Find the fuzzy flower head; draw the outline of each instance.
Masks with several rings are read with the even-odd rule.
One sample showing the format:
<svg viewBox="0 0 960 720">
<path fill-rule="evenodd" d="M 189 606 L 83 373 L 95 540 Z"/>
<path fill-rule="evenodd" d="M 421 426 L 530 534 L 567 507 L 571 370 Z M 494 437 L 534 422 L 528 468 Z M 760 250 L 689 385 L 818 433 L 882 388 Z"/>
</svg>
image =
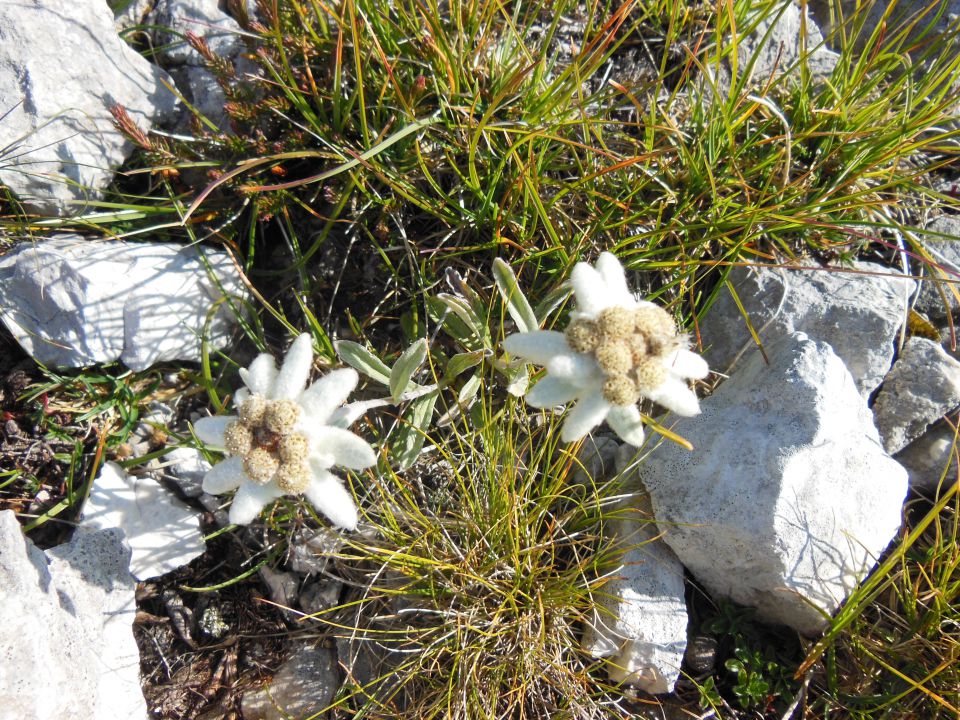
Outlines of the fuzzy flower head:
<svg viewBox="0 0 960 720">
<path fill-rule="evenodd" d="M 577 307 L 565 332 L 541 331 L 514 334 L 505 339 L 504 346 L 508 352 L 546 367 L 547 375 L 525 395 L 529 405 L 541 408 L 552 408 L 577 400 L 564 422 L 561 437 L 566 442 L 578 441 L 604 420 L 626 442 L 638 447 L 644 441 L 643 422 L 637 402 L 645 397 L 680 415 L 689 416 L 700 413 L 697 397 L 687 384 L 687 380 L 705 378 L 710 369 L 702 358 L 689 350 L 686 338 L 678 333 L 674 320 L 665 310 L 648 301 L 637 300 L 628 288 L 623 268 L 613 254 L 604 251 L 593 267 L 583 261 L 575 266 L 571 278 Z"/>
<path fill-rule="evenodd" d="M 225 450 L 229 456 L 210 470 L 203 479 L 203 490 L 214 495 L 237 489 L 229 515 L 230 523 L 249 524 L 267 504 L 284 495 L 303 495 L 336 525 L 348 529 L 356 529 L 357 511 L 353 500 L 340 479 L 329 470 L 335 465 L 353 469 L 364 469 L 376 463 L 376 454 L 368 443 L 346 429 L 353 419 L 349 406 L 341 407 L 358 382 L 358 374 L 352 369 L 336 369 L 311 385 L 307 385 L 313 360 L 312 343 L 308 333 L 295 339 L 279 371 L 271 354 L 262 354 L 239 373 L 245 385 L 235 396 L 236 415 L 202 418 L 195 425 L 195 432 L 204 443 Z"/>
</svg>

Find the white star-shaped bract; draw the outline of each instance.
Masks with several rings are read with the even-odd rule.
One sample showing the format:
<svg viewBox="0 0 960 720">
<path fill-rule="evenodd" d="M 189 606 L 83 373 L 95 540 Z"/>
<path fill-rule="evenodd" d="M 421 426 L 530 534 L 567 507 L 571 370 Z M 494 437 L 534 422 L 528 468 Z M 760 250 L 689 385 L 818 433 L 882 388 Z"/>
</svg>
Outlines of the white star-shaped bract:
<svg viewBox="0 0 960 720">
<path fill-rule="evenodd" d="M 339 478 L 329 470 L 335 465 L 358 470 L 375 465 L 377 455 L 369 443 L 345 429 L 357 418 L 350 405 L 342 405 L 358 383 L 357 371 L 348 368 L 333 370 L 312 384 L 307 385 L 313 361 L 312 341 L 309 334 L 302 334 L 293 343 L 279 371 L 271 354 L 260 354 L 240 375 L 245 385 L 236 394 L 234 402 L 238 415 L 201 418 L 194 426 L 197 437 L 207 445 L 226 450 L 229 456 L 211 469 L 203 479 L 203 490 L 211 494 L 221 494 L 237 489 L 229 514 L 230 523 L 247 524 L 256 518 L 264 506 L 286 494 L 302 494 L 336 526 L 353 530 L 357 524 L 357 510 L 353 499 Z"/>
<path fill-rule="evenodd" d="M 504 339 L 504 348 L 511 353 L 546 368 L 547 373 L 525 396 L 527 403 L 538 408 L 554 408 L 577 400 L 563 423 L 561 437 L 566 443 L 579 440 L 605 420 L 623 441 L 639 447 L 644 439 L 643 420 L 636 401 L 647 398 L 680 415 L 689 416 L 699 414 L 699 402 L 686 380 L 705 378 L 710 371 L 703 358 L 689 350 L 686 338 L 678 334 L 673 320 L 662 308 L 648 301 L 637 300 L 628 288 L 623 268 L 614 255 L 604 251 L 593 267 L 583 261 L 575 265 L 570 280 L 577 303 L 566 332 L 538 331 L 514 334 Z"/>
</svg>

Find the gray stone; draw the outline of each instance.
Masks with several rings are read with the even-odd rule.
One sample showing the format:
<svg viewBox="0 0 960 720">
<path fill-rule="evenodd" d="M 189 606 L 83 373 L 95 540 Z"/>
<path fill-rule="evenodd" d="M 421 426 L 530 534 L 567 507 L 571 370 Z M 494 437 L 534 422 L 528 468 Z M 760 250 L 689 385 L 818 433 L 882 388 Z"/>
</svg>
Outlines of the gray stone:
<svg viewBox="0 0 960 720">
<path fill-rule="evenodd" d="M 323 612 L 332 608 L 339 604 L 343 583 L 333 579 L 321 579 L 314 581 L 309 581 L 305 583 L 298 596 L 298 601 L 301 609 L 308 614 L 314 614 Z"/>
<path fill-rule="evenodd" d="M 896 460 L 907 470 L 911 488 L 928 493 L 935 493 L 943 480 L 943 487 L 947 488 L 957 481 L 958 475 L 956 432 L 948 423 L 942 422 L 935 425 L 896 456 Z"/>
<path fill-rule="evenodd" d="M 154 6 L 153 0 L 108 0 L 108 4 L 113 12 L 116 31 L 120 33 L 131 28 L 142 25 L 147 21 L 147 16 Z"/>
<path fill-rule="evenodd" d="M 915 310 L 924 314 L 935 323 L 946 319 L 948 310 L 955 315 L 960 311 L 960 302 L 957 298 L 960 293 L 960 225 L 960 218 L 952 215 L 943 215 L 936 218 L 927 225 L 923 245 L 924 250 L 932 256 L 933 265 L 919 260 L 915 261 L 914 272 L 924 276 L 914 306 Z"/>
<path fill-rule="evenodd" d="M 139 678 L 139 653 L 131 630 L 135 614 L 134 581 L 127 570 L 130 552 L 122 546 L 122 533 L 115 530 L 77 535 L 73 540 L 44 554 L 23 536 L 12 510 L 0 512 L 0 575 L 3 579 L 3 590 L 0 594 L 0 613 L 4 619 L 0 633 L 0 706 L 5 717 L 32 718 L 57 718 L 61 720 L 104 720 L 148 718 Z"/>
<path fill-rule="evenodd" d="M 624 548 L 620 566 L 597 593 L 597 605 L 584 634 L 583 649 L 592 656 L 609 658 L 606 670 L 613 681 L 634 685 L 648 693 L 659 694 L 672 692 L 678 678 L 686 646 L 688 621 L 684 592 L 684 568 L 673 552 L 659 537 L 660 533 L 653 521 L 646 492 L 640 492 L 632 501 L 633 508 L 621 510 L 624 516 L 615 521 L 617 542 Z"/>
<path fill-rule="evenodd" d="M 202 487 L 203 478 L 212 468 L 212 464 L 206 460 L 201 452 L 195 448 L 185 447 L 178 447 L 170 450 L 163 458 L 163 462 L 158 471 L 163 473 L 163 476 L 175 482 L 186 497 L 191 498 L 197 498 L 203 494 Z"/>
<path fill-rule="evenodd" d="M 77 214 L 87 209 L 87 201 L 98 199 L 134 146 L 115 128 L 110 108 L 121 104 L 143 133 L 176 114 L 177 99 L 163 84 L 167 76 L 117 37 L 112 13 L 105 2 L 74 2 L 70 0 L 27 0 L 0 4 L 0 114 L 7 113 L 0 124 L 0 166 L 0 179 L 31 211 L 50 216 Z"/>
<path fill-rule="evenodd" d="M 867 397 L 882 381 L 892 364 L 898 331 L 906 315 L 907 301 L 915 286 L 915 281 L 900 277 L 888 268 L 874 263 L 856 262 L 851 267 L 795 270 L 752 267 L 738 267 L 731 271 L 730 280 L 763 344 L 767 344 L 795 331 L 807 333 L 810 337 L 827 342 L 848 367 L 862 396 Z M 727 373 L 741 355 L 740 363 L 760 353 L 728 289 L 724 287 L 700 327 L 707 360 L 713 369 Z"/>
<path fill-rule="evenodd" d="M 235 298 L 243 294 L 243 287 L 231 259 L 224 252 L 166 243 L 138 243 L 91 240 L 74 235 L 62 235 L 35 243 L 22 243 L 0 260 L 0 317 L 25 350 L 41 363 L 54 366 L 77 367 L 120 360 L 133 370 L 143 370 L 158 362 L 176 360 L 197 361 L 201 359 L 201 337 L 205 332 L 211 351 L 229 344 L 236 321 L 226 302 L 221 304 L 207 329 L 208 314 L 224 293 Z"/>
<path fill-rule="evenodd" d="M 106 462 L 94 482 L 88 498 L 83 508 L 80 530 L 84 531 L 117 528 L 121 529 L 132 552 L 129 567 L 131 573 L 140 581 L 163 575 L 185 565 L 205 552 L 205 545 L 200 527 L 198 512 L 186 506 L 150 476 L 130 476 L 116 463 Z"/>
<path fill-rule="evenodd" d="M 334 653 L 329 649 L 313 644 L 300 644 L 269 683 L 262 689 L 246 693 L 241 701 L 244 720 L 286 720 L 312 717 L 327 708 L 340 684 L 340 678 Z"/>
<path fill-rule="evenodd" d="M 923 434 L 927 428 L 947 413 L 960 406 L 960 363 L 949 355 L 940 344 L 924 338 L 910 337 L 904 347 L 900 356 L 887 376 L 878 394 L 873 408 L 877 426 L 885 448 L 891 454 L 897 453 Z"/>
<path fill-rule="evenodd" d="M 282 608 L 292 608 L 297 600 L 299 585 L 299 580 L 293 573 L 274 570 L 267 565 L 260 569 L 260 575 L 270 592 L 270 601 Z"/>
<path fill-rule="evenodd" d="M 770 6 L 764 6 L 758 12 L 767 15 L 758 19 L 748 20 L 747 28 L 755 28 L 740 38 L 737 47 L 739 67 L 749 74 L 749 79 L 762 82 L 771 76 L 787 72 L 796 65 L 801 58 L 801 41 L 803 28 L 801 8 L 794 2 L 781 7 L 779 14 L 770 14 Z M 813 76 L 827 76 L 833 71 L 839 59 L 839 55 L 825 47 L 823 36 L 813 19 L 808 16 L 806 20 L 806 44 L 808 68 Z"/>
<path fill-rule="evenodd" d="M 640 467 L 641 478 L 648 488 L 659 527 L 681 561 L 711 593 L 757 608 L 761 619 L 784 623 L 807 635 L 818 633 L 854 586 L 867 574 L 898 529 L 907 485 L 906 471 L 883 451 L 871 414 L 850 373 L 828 344 L 796 332 L 767 345 L 768 365 L 755 353 L 703 403 L 700 416 L 678 421 L 672 430 L 692 442 L 694 452 L 664 440 Z"/>
<path fill-rule="evenodd" d="M 622 444 L 610 436 L 590 434 L 586 437 L 580 447 L 577 454 L 575 469 L 571 479 L 571 483 L 591 485 L 613 476 L 616 466 L 616 459 Z"/>
<path fill-rule="evenodd" d="M 343 534 L 332 528 L 322 528 L 315 530 L 303 529 L 295 533 L 289 548 L 289 565 L 292 570 L 303 575 L 321 574 L 326 570 L 330 556 L 340 551 L 345 543 Z"/>
<path fill-rule="evenodd" d="M 171 69 L 171 73 L 178 88 L 194 111 L 185 107 L 181 118 L 178 122 L 178 127 L 188 128 L 195 111 L 224 131 L 230 131 L 230 119 L 225 109 L 227 98 L 223 89 L 212 72 L 203 67 L 189 65 Z"/>
<path fill-rule="evenodd" d="M 218 0 L 157 0 L 152 16 L 153 23 L 157 26 L 156 41 L 161 58 L 170 65 L 186 65 L 203 66 L 205 62 L 199 53 L 185 41 L 187 31 L 204 38 L 211 51 L 216 55 L 229 59 L 239 54 L 243 48 L 240 26 L 232 17 L 220 10 Z"/>
</svg>

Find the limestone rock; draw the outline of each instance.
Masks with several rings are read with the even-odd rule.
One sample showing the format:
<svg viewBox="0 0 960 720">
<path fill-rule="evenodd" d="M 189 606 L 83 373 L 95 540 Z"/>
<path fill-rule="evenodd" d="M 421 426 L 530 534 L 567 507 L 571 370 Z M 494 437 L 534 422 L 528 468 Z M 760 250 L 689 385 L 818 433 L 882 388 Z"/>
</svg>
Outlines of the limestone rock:
<svg viewBox="0 0 960 720">
<path fill-rule="evenodd" d="M 927 233 L 924 237 L 924 248 L 932 257 L 935 267 L 916 260 L 915 272 L 923 272 L 923 277 L 914 307 L 915 310 L 926 315 L 935 322 L 945 319 L 948 311 L 955 315 L 960 311 L 960 302 L 957 298 L 960 293 L 960 218 L 952 215 L 943 215 L 934 219 L 926 228 Z"/>
<path fill-rule="evenodd" d="M 898 452 L 923 434 L 926 429 L 944 415 L 960 406 L 960 363 L 949 355 L 938 343 L 919 337 L 910 337 L 904 347 L 900 356 L 887 376 L 874 404 L 876 423 L 885 448 L 891 454 Z"/>
<path fill-rule="evenodd" d="M 244 694 L 242 701 L 243 720 L 282 720 L 313 717 L 328 706 L 340 684 L 340 678 L 334 653 L 329 649 L 313 644 L 303 644 L 298 646 L 265 688 Z"/>
<path fill-rule="evenodd" d="M 0 512 L 0 573 L 5 587 L 0 594 L 0 613 L 4 619 L 0 633 L 0 706 L 5 716 L 28 718 L 57 718 L 63 720 L 104 720 L 148 718 L 139 680 L 139 653 L 131 630 L 135 614 L 134 581 L 127 570 L 129 551 L 122 546 L 120 530 L 79 534 L 69 543 L 43 553 L 23 536 L 12 510 Z"/>
<path fill-rule="evenodd" d="M 943 476 L 943 488 L 948 488 L 958 480 L 958 468 L 956 455 L 958 445 L 954 429 L 947 423 L 943 422 L 935 425 L 896 456 L 896 460 L 907 470 L 911 488 L 932 494 L 936 492 Z"/>
<path fill-rule="evenodd" d="M 188 31 L 204 38 L 211 51 L 215 54 L 225 58 L 234 58 L 243 48 L 239 24 L 231 17 L 220 10 L 218 0 L 157 0 L 152 16 L 153 22 L 158 28 L 156 38 L 160 55 L 169 65 L 183 65 L 204 66 L 204 59 L 186 41 L 184 37 Z"/>
<path fill-rule="evenodd" d="M 635 685 L 646 692 L 657 694 L 672 692 L 678 678 L 686 646 L 688 619 L 684 594 L 683 566 L 669 547 L 658 537 L 659 531 L 650 518 L 649 499 L 645 493 L 640 493 L 634 509 L 617 521 L 616 541 L 622 543 L 625 550 L 619 570 L 599 591 L 593 617 L 584 634 L 583 647 L 593 657 L 609 657 L 608 673 L 613 681 Z"/>
<path fill-rule="evenodd" d="M 199 513 L 183 504 L 150 476 L 137 477 L 129 475 L 116 463 L 106 462 L 94 482 L 89 496 L 83 508 L 81 530 L 117 528 L 121 529 L 132 552 L 129 570 L 140 581 L 162 575 L 185 565 L 205 551 L 199 520 Z"/>
<path fill-rule="evenodd" d="M 654 513 L 665 539 L 683 563 L 712 593 L 758 609 L 760 618 L 789 625 L 805 634 L 817 634 L 853 587 L 870 570 L 899 527 L 907 482 L 906 471 L 884 452 L 870 412 L 842 361 L 825 342 L 794 333 L 766 345 L 770 365 L 755 353 L 703 403 L 701 416 L 681 420 L 671 429 L 694 444 L 693 453 L 672 442 L 662 442 L 640 467 L 641 478 L 650 492 Z"/>
<path fill-rule="evenodd" d="M 138 243 L 91 240 L 74 235 L 61 235 L 34 244 L 23 243 L 0 260 L 0 317 L 25 350 L 41 363 L 54 366 L 77 367 L 120 360 L 133 370 L 143 370 L 158 362 L 174 360 L 198 361 L 201 357 L 201 342 L 210 309 L 225 293 L 235 298 L 244 292 L 231 259 L 224 252 L 166 243 Z M 225 302 L 220 305 L 206 335 L 212 350 L 226 346 L 236 321 Z"/>
<path fill-rule="evenodd" d="M 813 75 L 826 76 L 832 72 L 839 59 L 838 54 L 824 47 L 822 33 L 809 15 L 802 23 L 802 9 L 792 2 L 782 7 L 781 12 L 764 18 L 758 22 L 752 32 L 740 38 L 737 48 L 739 68 L 749 68 L 750 78 L 761 82 L 773 75 L 784 73 L 797 64 L 801 57 L 801 41 L 804 23 L 806 27 L 805 39 L 808 66 Z M 765 5 L 762 12 L 769 13 L 769 7 Z"/>
<path fill-rule="evenodd" d="M 0 180 L 32 211 L 46 215 L 68 215 L 82 212 L 88 200 L 97 200 L 133 147 L 114 127 L 110 107 L 121 104 L 143 132 L 176 114 L 177 98 L 162 84 L 167 75 L 124 43 L 117 35 L 112 14 L 106 2 L 73 2 L 69 0 L 29 0 L 0 3 L 0 114 L 7 113 L 0 124 L 0 148 L 7 148 L 0 157 Z"/>
<path fill-rule="evenodd" d="M 880 384 L 893 363 L 894 343 L 906 314 L 907 302 L 916 285 L 913 280 L 897 277 L 894 271 L 875 263 L 855 262 L 850 272 L 843 268 L 802 270 L 738 267 L 731 272 L 730 280 L 763 344 L 771 343 L 794 331 L 807 333 L 811 338 L 827 342 L 849 369 L 862 396 L 866 397 Z M 712 369 L 727 373 L 742 352 L 741 363 L 759 352 L 728 289 L 724 288 L 701 325 L 705 355 Z"/>
</svg>

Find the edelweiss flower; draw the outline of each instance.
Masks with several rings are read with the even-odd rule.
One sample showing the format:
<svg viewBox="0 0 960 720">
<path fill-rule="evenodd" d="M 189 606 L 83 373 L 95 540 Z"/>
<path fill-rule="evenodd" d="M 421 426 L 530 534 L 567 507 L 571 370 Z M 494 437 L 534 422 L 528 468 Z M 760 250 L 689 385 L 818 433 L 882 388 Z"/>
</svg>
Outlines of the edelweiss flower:
<svg viewBox="0 0 960 720">
<path fill-rule="evenodd" d="M 349 406 L 340 407 L 359 381 L 354 369 L 336 369 L 307 387 L 313 359 L 311 337 L 304 333 L 294 341 L 279 371 L 271 354 L 260 354 L 240 375 L 246 386 L 236 392 L 237 415 L 202 418 L 195 423 L 196 434 L 206 444 L 225 449 L 230 456 L 212 468 L 204 478 L 202 485 L 204 492 L 220 494 L 237 489 L 229 515 L 230 523 L 249 524 L 265 505 L 286 494 L 302 494 L 337 526 L 354 530 L 357 524 L 357 511 L 352 498 L 338 477 L 329 471 L 333 464 L 358 470 L 376 463 L 376 455 L 369 443 L 345 429 L 354 419 Z"/>
<path fill-rule="evenodd" d="M 689 350 L 686 338 L 679 334 L 672 318 L 666 311 L 650 302 L 636 300 L 628 289 L 623 268 L 614 255 L 604 251 L 594 267 L 582 262 L 576 265 L 570 277 L 577 306 L 566 332 L 542 331 L 513 334 L 503 341 L 506 350 L 533 363 L 545 366 L 548 373 L 526 395 L 527 402 L 534 407 L 551 408 L 576 400 L 563 425 L 561 437 L 564 442 L 578 441 L 604 420 L 627 443 L 638 446 L 644 441 L 643 421 L 636 403 L 642 398 L 647 398 L 680 415 L 689 416 L 699 413 L 699 402 L 685 380 L 705 378 L 709 371 L 706 361 Z"/>
</svg>

